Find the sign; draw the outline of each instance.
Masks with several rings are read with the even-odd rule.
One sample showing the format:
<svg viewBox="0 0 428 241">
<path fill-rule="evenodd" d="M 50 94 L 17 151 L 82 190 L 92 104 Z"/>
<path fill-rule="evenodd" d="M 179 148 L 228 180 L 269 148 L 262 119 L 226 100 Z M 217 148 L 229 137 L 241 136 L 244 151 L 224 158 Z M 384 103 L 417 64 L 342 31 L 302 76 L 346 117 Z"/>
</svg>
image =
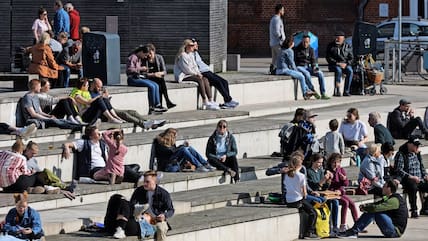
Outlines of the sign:
<svg viewBox="0 0 428 241">
<path fill-rule="evenodd" d="M 389 4 L 387 3 L 380 3 L 379 6 L 379 16 L 382 17 L 389 17 Z"/>
</svg>

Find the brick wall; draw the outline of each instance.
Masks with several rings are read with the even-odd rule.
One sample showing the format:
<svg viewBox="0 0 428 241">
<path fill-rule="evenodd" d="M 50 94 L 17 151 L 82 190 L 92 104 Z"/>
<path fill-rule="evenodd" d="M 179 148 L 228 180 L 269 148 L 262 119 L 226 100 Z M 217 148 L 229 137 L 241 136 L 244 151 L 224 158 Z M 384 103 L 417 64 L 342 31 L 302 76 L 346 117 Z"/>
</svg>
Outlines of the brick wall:
<svg viewBox="0 0 428 241">
<path fill-rule="evenodd" d="M 366 6 L 365 11 L 365 15 L 364 21 L 370 22 L 373 23 L 378 23 L 389 18 L 392 18 L 398 16 L 398 1 L 396 0 L 371 0 Z M 385 3 L 389 5 L 388 10 L 389 17 L 379 17 L 379 5 L 381 3 Z M 409 14 L 409 0 L 403 0 L 403 8 L 402 12 L 403 12 L 402 16 L 408 16 Z"/>
</svg>

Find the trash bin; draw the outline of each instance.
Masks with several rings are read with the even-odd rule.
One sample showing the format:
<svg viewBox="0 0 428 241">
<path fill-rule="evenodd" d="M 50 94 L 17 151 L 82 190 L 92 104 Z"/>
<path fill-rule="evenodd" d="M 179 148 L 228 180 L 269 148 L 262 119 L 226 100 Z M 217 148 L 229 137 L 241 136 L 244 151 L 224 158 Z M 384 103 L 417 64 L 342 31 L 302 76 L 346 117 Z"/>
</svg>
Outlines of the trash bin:
<svg viewBox="0 0 428 241">
<path fill-rule="evenodd" d="M 84 76 L 90 78 L 100 78 L 103 82 L 104 85 L 109 85 L 120 84 L 120 37 L 116 34 L 101 32 L 90 32 L 84 34 L 83 37 L 82 56 Z"/>
</svg>

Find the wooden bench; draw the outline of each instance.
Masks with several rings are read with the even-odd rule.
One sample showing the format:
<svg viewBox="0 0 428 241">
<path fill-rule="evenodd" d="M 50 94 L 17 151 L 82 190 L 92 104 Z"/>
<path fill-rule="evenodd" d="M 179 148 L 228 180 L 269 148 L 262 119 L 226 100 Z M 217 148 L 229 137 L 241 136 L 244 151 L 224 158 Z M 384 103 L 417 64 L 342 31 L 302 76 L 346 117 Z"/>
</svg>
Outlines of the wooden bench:
<svg viewBox="0 0 428 241">
<path fill-rule="evenodd" d="M 0 81 L 13 81 L 13 90 L 16 91 L 24 91 L 28 90 L 28 82 L 32 79 L 38 79 L 39 75 L 38 74 L 20 73 L 12 73 L 8 72 L 6 73 L 0 73 Z"/>
</svg>

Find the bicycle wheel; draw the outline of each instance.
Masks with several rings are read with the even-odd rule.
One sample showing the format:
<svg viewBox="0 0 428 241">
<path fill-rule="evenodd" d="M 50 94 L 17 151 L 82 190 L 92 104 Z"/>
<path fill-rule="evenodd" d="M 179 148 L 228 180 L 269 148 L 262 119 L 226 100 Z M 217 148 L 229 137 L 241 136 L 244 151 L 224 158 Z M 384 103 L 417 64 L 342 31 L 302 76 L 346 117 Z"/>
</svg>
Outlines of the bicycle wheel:
<svg viewBox="0 0 428 241">
<path fill-rule="evenodd" d="M 421 68 L 423 61 L 423 54 L 421 54 L 418 56 L 417 63 L 417 67 L 418 75 L 425 80 L 428 80 L 428 72 L 424 69 Z"/>
</svg>

